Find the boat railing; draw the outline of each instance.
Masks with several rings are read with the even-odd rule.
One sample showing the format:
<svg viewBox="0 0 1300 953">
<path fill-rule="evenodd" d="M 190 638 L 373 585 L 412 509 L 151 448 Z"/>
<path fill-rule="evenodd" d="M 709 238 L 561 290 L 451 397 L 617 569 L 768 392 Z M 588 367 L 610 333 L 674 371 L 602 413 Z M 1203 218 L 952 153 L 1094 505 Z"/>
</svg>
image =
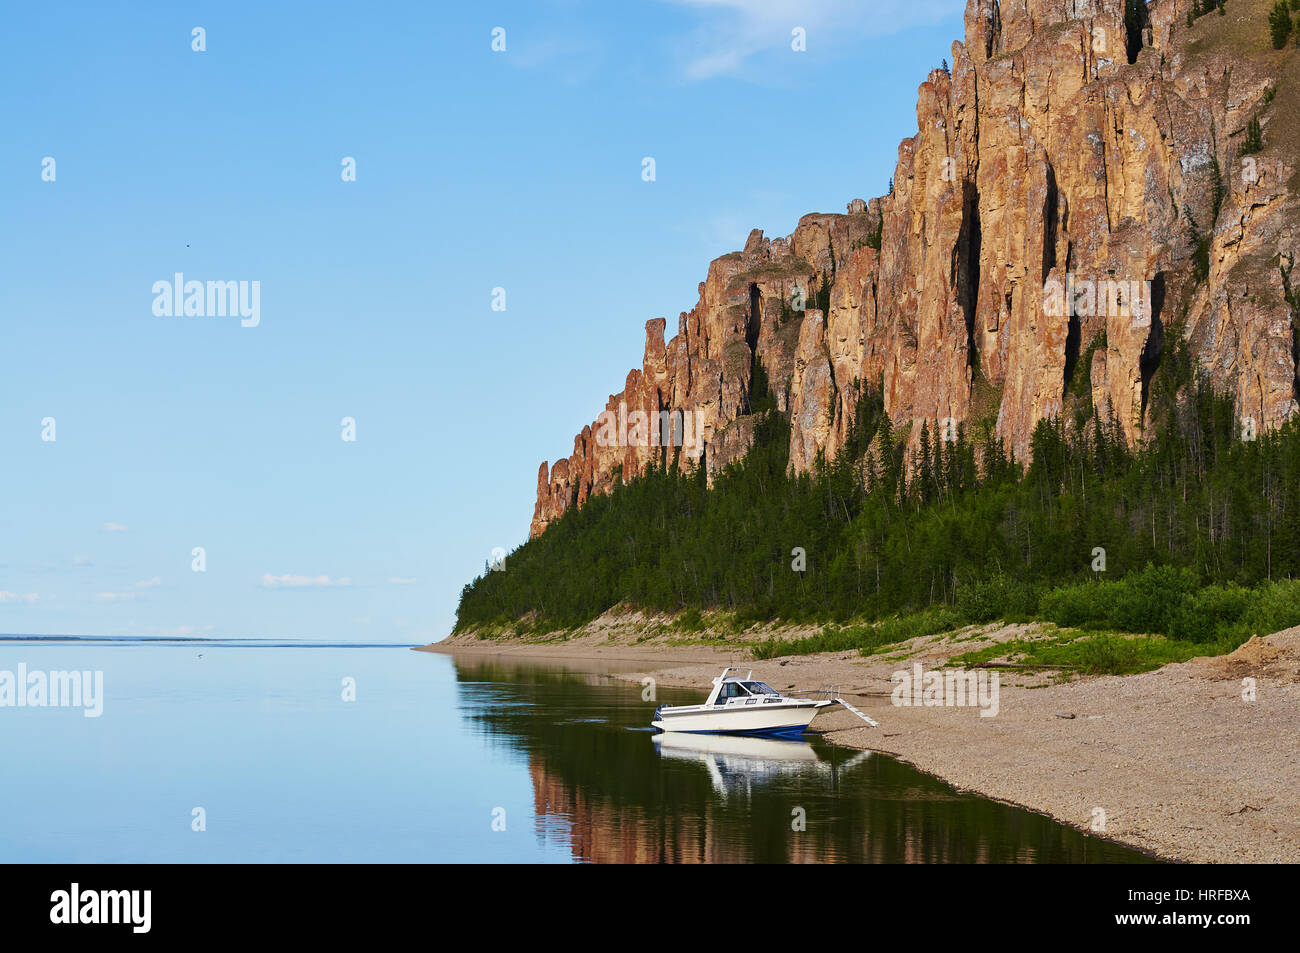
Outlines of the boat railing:
<svg viewBox="0 0 1300 953">
<path fill-rule="evenodd" d="M 839 698 L 841 693 L 839 685 L 825 685 L 817 689 L 784 692 L 783 694 L 792 697 L 806 697 L 813 698 L 817 700 L 833 700 Z"/>
</svg>

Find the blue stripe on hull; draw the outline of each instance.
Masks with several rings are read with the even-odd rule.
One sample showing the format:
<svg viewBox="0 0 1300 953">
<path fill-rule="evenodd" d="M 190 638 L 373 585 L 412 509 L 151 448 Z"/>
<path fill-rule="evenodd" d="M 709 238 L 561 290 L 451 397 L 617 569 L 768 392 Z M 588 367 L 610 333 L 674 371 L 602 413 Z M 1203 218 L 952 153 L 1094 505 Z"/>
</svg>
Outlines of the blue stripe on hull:
<svg viewBox="0 0 1300 953">
<path fill-rule="evenodd" d="M 674 730 L 674 733 L 711 734 L 758 737 L 786 737 L 799 738 L 809 731 L 808 726 L 797 725 L 744 731 L 740 730 Z"/>
</svg>

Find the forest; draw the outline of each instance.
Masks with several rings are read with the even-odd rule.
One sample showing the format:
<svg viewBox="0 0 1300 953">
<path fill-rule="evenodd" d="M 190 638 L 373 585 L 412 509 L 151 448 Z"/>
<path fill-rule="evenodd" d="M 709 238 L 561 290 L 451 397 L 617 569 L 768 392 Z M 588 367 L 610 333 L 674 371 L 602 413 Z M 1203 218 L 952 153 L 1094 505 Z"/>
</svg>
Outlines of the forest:
<svg viewBox="0 0 1300 953">
<path fill-rule="evenodd" d="M 1148 384 L 1148 420 L 1159 422 L 1137 448 L 1126 447 L 1115 425 L 1092 408 L 1085 366 L 1076 369 L 1065 412 L 1037 425 L 1028 466 L 1005 453 L 989 418 L 942 435 L 923 422 L 915 454 L 905 458 L 906 434 L 894 431 L 877 387 L 860 387 L 853 431 L 841 452 L 801 476 L 788 472 L 789 424 L 776 409 L 761 363 L 755 365 L 750 409 L 757 419 L 753 450 L 706 485 L 703 468 L 685 469 L 666 456 L 645 474 L 569 512 L 509 556 L 503 572 L 487 571 L 462 590 L 456 630 L 489 626 L 576 628 L 620 604 L 696 620 L 700 611 L 726 610 L 738 627 L 771 620 L 860 625 L 916 613 L 939 629 L 998 619 L 1044 619 L 1080 628 L 1156 634 L 1231 649 L 1262 627 L 1300 624 L 1300 565 L 1300 426 L 1254 433 L 1228 399 L 1200 384 L 1184 347 L 1173 347 Z"/>
</svg>

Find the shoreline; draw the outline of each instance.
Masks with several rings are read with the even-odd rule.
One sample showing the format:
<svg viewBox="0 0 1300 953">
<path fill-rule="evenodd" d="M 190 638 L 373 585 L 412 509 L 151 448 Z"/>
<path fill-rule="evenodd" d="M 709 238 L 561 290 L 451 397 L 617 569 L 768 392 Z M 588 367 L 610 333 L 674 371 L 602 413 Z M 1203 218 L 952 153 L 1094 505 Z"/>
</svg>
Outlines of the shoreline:
<svg viewBox="0 0 1300 953">
<path fill-rule="evenodd" d="M 663 622 L 634 613 L 606 616 L 565 637 L 486 640 L 464 633 L 416 650 L 447 654 L 619 663 L 611 677 L 637 682 L 647 675 L 666 687 L 707 689 L 723 665 L 743 666 L 780 691 L 813 689 L 837 683 L 843 696 L 882 725 L 873 729 L 839 706 L 818 715 L 812 730 L 836 745 L 887 754 L 964 791 L 1051 817 L 1059 822 L 1167 861 L 1199 863 L 1300 863 L 1300 627 L 1253 639 L 1228 656 L 1195 659 L 1137 675 L 1081 677 L 1066 681 L 1034 671 L 999 669 L 999 713 L 980 718 L 980 708 L 894 705 L 892 675 L 920 663 L 928 672 L 975 645 L 1025 637 L 1027 626 L 985 626 L 911 640 L 872 656 L 843 652 L 754 660 L 748 648 L 752 640 L 803 635 L 799 629 L 748 632 L 721 643 L 666 638 Z M 1244 699 L 1244 679 L 1254 679 L 1255 700 Z"/>
</svg>

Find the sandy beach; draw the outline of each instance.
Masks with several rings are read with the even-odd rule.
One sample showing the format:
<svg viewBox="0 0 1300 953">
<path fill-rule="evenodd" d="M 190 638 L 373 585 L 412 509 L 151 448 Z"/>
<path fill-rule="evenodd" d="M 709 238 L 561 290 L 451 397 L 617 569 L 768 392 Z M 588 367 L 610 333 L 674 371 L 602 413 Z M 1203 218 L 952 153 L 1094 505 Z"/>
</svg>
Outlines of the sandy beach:
<svg viewBox="0 0 1300 953">
<path fill-rule="evenodd" d="M 488 641 L 468 632 L 421 649 L 427 651 L 621 663 L 614 677 L 637 681 L 648 675 L 664 686 L 707 688 L 724 664 L 742 666 L 779 690 L 804 690 L 839 684 L 843 696 L 881 724 L 873 729 L 838 706 L 818 716 L 812 728 L 839 745 L 888 753 L 965 790 L 1050 815 L 1060 821 L 1171 860 L 1190 862 L 1300 863 L 1300 628 L 1253 639 L 1229 656 L 1191 661 L 1132 676 L 1063 679 L 1054 673 L 998 669 L 999 699 L 996 717 L 982 717 L 978 707 L 905 706 L 894 704 L 895 672 L 938 669 L 951 657 L 990 643 L 1033 635 L 1036 626 L 991 626 L 914 639 L 868 658 L 854 651 L 753 661 L 747 643 L 774 634 L 787 638 L 808 634 L 796 628 L 745 633 L 717 645 L 677 638 L 659 621 L 636 613 L 603 617 L 571 635 Z"/>
</svg>

